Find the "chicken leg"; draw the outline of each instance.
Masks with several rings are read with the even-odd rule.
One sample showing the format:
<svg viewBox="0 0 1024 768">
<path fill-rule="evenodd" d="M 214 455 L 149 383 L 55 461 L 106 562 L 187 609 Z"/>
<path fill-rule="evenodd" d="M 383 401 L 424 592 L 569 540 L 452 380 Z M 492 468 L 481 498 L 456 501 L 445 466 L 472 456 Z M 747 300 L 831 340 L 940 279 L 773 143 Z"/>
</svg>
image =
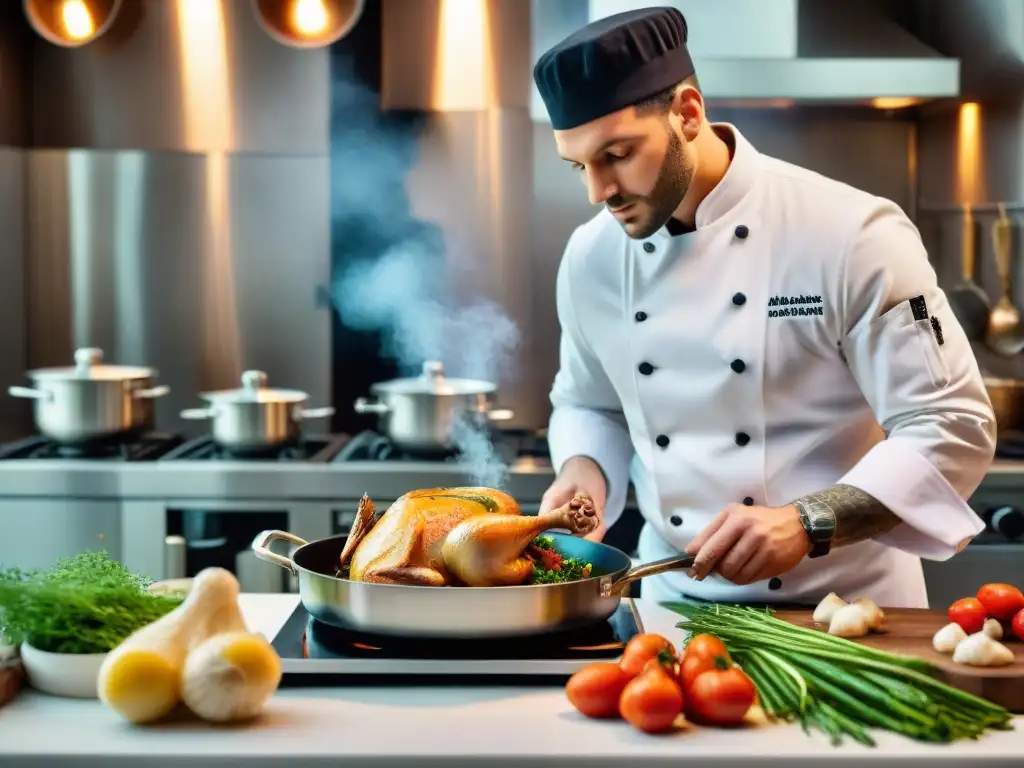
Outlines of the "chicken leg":
<svg viewBox="0 0 1024 768">
<path fill-rule="evenodd" d="M 356 517 L 339 558 L 339 567 L 343 568 L 348 562 L 356 548 L 382 516 L 376 514 L 375 505 L 365 493 L 358 504 Z"/>
<path fill-rule="evenodd" d="M 512 586 L 524 584 L 532 573 L 533 562 L 523 554 L 534 538 L 545 531 L 557 528 L 567 528 L 574 534 L 585 536 L 597 528 L 598 520 L 592 499 L 587 494 L 577 494 L 570 502 L 543 515 L 529 516 L 494 514 L 479 516 L 465 520 L 451 530 L 444 542 L 442 550 L 445 567 L 466 586 Z"/>
</svg>

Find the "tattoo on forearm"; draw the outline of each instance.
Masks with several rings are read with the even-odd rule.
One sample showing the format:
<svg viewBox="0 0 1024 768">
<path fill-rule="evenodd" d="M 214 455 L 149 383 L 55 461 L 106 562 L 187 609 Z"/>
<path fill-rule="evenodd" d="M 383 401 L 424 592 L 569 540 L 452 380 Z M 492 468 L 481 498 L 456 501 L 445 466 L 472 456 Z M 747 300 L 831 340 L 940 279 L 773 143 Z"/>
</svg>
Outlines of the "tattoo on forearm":
<svg viewBox="0 0 1024 768">
<path fill-rule="evenodd" d="M 869 494 L 855 487 L 841 484 L 829 489 L 802 497 L 800 501 L 807 505 L 811 510 L 831 513 L 835 520 L 835 533 L 832 542 L 832 547 L 839 547 L 863 541 L 888 532 L 900 524 L 901 519 Z"/>
</svg>

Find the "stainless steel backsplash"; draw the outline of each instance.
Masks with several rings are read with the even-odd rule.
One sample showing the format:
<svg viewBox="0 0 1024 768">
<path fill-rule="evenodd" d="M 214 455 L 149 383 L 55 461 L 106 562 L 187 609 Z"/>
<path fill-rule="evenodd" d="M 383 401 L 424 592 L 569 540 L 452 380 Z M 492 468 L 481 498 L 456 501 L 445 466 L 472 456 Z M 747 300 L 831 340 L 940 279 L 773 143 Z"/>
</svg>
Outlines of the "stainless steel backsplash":
<svg viewBox="0 0 1024 768">
<path fill-rule="evenodd" d="M 127 4 L 107 34 L 81 49 L 62 49 L 29 33 L 20 12 L 5 11 L 0 33 L 0 107 L 0 142 L 18 146 L 0 149 L 0 274 L 0 385 L 21 383 L 26 368 L 70 364 L 75 347 L 98 346 L 112 362 L 155 366 L 172 393 L 158 402 L 159 425 L 191 434 L 209 429 L 207 424 L 178 420 L 179 410 L 200 405 L 199 391 L 238 386 L 242 369 L 257 368 L 268 372 L 271 385 L 309 391 L 313 405 L 327 404 L 331 390 L 330 314 L 317 305 L 317 288 L 330 281 L 330 214 L 329 103 L 326 50 L 300 51 L 276 43 L 258 27 L 247 2 L 190 3 L 173 0 L 139 0 Z M 31 430 L 29 403 L 0 394 L 0 439 Z M 206 15 L 187 24 L 189 12 Z"/>
<path fill-rule="evenodd" d="M 27 157 L 27 271 L 28 362 L 31 367 L 68 364 L 73 348 L 100 346 L 110 361 L 158 367 L 161 382 L 172 386 L 171 395 L 158 401 L 158 417 L 165 428 L 187 428 L 176 416 L 181 409 L 201 405 L 199 391 L 238 387 L 242 369 L 265 369 L 273 386 L 306 390 L 320 406 L 330 397 L 330 317 L 315 304 L 315 286 L 329 281 L 329 164 L 326 157 L 258 154 L 187 154 L 133 151 L 32 150 Z M 189 432 L 208 428 L 198 423 Z"/>
<path fill-rule="evenodd" d="M 331 310 L 317 305 L 317 288 L 331 281 L 331 179 L 344 178 L 348 168 L 331 166 L 328 51 L 297 51 L 276 43 L 258 28 L 246 2 L 220 1 L 226 43 L 206 77 L 223 76 L 219 84 L 189 79 L 178 0 L 137 0 L 103 39 L 77 50 L 59 49 L 25 32 L 18 12 L 0 16 L 0 277 L 0 384 L 20 383 L 25 368 L 69 363 L 75 346 L 102 346 L 111 360 L 157 366 L 173 394 L 159 403 L 161 423 L 167 429 L 185 429 L 176 412 L 196 404 L 199 390 L 235 385 L 243 367 L 267 369 L 272 384 L 307 390 L 318 406 L 331 394 Z M 417 160 L 405 183 L 414 214 L 441 227 L 458 280 L 501 305 L 518 327 L 522 338 L 501 394 L 502 404 L 515 409 L 517 425 L 543 427 L 549 415 L 548 391 L 557 363 L 558 331 L 554 302 L 554 275 L 569 233 L 594 213 L 576 176 L 557 156 L 550 127 L 530 121 L 526 96 L 505 74 L 500 109 L 427 113 Z M 711 119 L 734 122 L 761 150 L 893 199 L 916 216 L 919 176 L 922 198 L 944 197 L 955 152 L 948 131 L 954 112 L 928 114 L 921 124 L 921 150 L 915 155 L 916 114 L 847 109 L 726 109 L 710 105 Z M 995 151 L 1019 151 L 1019 109 L 1010 107 L 999 140 L 988 150 L 993 177 L 1005 175 L 999 196 L 1023 195 L 1019 159 L 1003 163 Z M 936 228 L 920 217 L 942 279 L 949 280 L 948 238 L 958 232 L 954 219 Z M 28 405 L 0 394 L 0 437 L 28 428 Z M 382 29 L 363 19 L 351 35 L 378 38 Z M 494 7 L 518 14 L 514 0 Z M 507 62 L 527 60 L 513 50 Z"/>
</svg>

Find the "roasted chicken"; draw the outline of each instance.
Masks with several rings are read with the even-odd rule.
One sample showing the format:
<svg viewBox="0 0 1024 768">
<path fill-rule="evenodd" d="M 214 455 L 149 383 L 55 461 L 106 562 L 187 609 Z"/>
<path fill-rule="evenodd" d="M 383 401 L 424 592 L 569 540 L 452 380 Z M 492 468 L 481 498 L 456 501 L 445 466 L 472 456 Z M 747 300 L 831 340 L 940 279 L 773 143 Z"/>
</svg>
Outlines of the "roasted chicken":
<svg viewBox="0 0 1024 768">
<path fill-rule="evenodd" d="M 431 586 L 511 586 L 525 584 L 533 572 L 533 560 L 525 555 L 531 543 L 539 534 L 552 529 L 566 529 L 577 535 L 587 535 L 597 527 L 598 520 L 592 499 L 586 494 L 578 494 L 565 505 L 539 516 L 522 515 L 516 500 L 502 491 L 481 487 L 418 489 L 400 497 L 381 516 L 376 513 L 373 502 L 365 495 L 360 503 L 357 518 L 341 555 L 339 566 L 349 565 L 348 578 L 356 581 Z"/>
</svg>

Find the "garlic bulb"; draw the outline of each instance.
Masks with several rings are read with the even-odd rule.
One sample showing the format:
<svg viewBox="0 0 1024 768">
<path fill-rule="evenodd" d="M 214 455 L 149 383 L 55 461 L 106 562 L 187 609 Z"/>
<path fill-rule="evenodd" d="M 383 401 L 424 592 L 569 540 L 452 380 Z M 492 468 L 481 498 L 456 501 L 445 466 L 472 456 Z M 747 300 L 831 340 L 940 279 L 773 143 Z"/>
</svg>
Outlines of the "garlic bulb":
<svg viewBox="0 0 1024 768">
<path fill-rule="evenodd" d="M 835 613 L 841 608 L 847 605 L 846 601 L 842 600 L 836 593 L 830 592 L 818 605 L 815 610 L 812 617 L 813 621 L 817 623 L 830 623 Z"/>
<path fill-rule="evenodd" d="M 957 645 L 953 655 L 953 661 L 957 663 L 975 666 L 1001 666 L 1012 664 L 1014 660 L 1014 654 L 1008 648 L 981 631 L 968 636 Z"/>
<path fill-rule="evenodd" d="M 181 677 L 181 697 L 185 704 L 198 716 L 208 721 L 223 722 L 249 719 L 259 714 L 278 687 L 282 676 L 281 662 L 275 650 L 263 637 L 243 631 L 215 634 L 196 647 L 186 658 Z"/>
<path fill-rule="evenodd" d="M 982 632 L 995 640 L 1001 640 L 1003 636 L 1003 628 L 999 621 L 993 618 L 987 618 L 983 625 Z"/>
<path fill-rule="evenodd" d="M 937 651 L 943 653 L 952 654 L 960 643 L 968 637 L 967 633 L 963 629 L 958 623 L 950 623 L 937 631 L 933 638 L 933 648 Z"/>
<path fill-rule="evenodd" d="M 841 637 L 858 637 L 866 635 L 869 631 L 871 618 L 867 609 L 862 605 L 854 603 L 845 605 L 837 610 L 833 615 L 827 633 Z"/>
</svg>

